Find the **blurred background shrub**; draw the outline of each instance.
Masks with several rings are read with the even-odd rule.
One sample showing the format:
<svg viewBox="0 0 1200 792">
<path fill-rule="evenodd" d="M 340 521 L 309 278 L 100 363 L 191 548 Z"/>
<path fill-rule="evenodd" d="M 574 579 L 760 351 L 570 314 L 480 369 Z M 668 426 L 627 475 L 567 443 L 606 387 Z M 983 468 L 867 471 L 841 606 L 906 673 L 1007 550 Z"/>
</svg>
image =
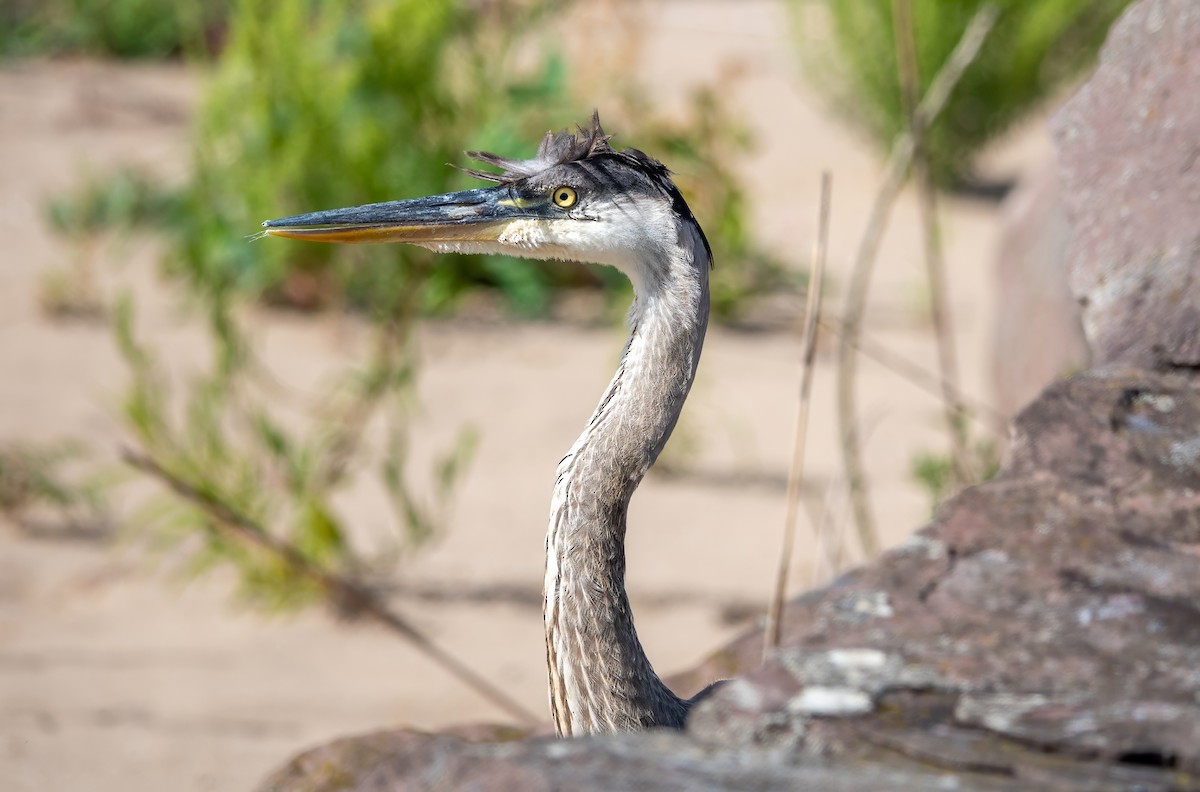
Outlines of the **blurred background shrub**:
<svg viewBox="0 0 1200 792">
<path fill-rule="evenodd" d="M 159 58 L 212 51 L 219 45 L 233 0 L 50 0 L 6 0 L 0 7 L 0 56 L 85 54 L 125 58 Z"/>
<path fill-rule="evenodd" d="M 929 132 L 928 146 L 934 178 L 943 187 L 971 182 L 973 160 L 986 144 L 1041 106 L 1092 63 L 1111 24 L 1131 0 L 912 0 L 912 13 L 922 96 L 976 14 L 989 1 L 1001 12 L 975 63 L 967 71 Z M 827 95 L 838 112 L 867 132 L 882 150 L 888 150 L 896 136 L 907 128 L 898 73 L 891 0 L 816 0 L 829 13 L 812 14 L 813 0 L 793 0 L 801 39 L 799 49 L 809 62 L 805 73 L 813 77 L 812 84 Z"/>
<path fill-rule="evenodd" d="M 190 182 L 175 191 L 157 187 L 138 174 L 115 174 L 53 203 L 49 214 L 55 227 L 74 234 L 137 224 L 157 225 L 173 231 L 165 268 L 202 294 L 232 292 L 302 309 L 344 307 L 371 312 L 416 290 L 424 312 L 450 311 L 465 293 L 480 288 L 496 290 L 513 313 L 529 316 L 545 315 L 561 288 L 603 288 L 614 303 L 624 300 L 629 286 L 617 272 L 560 262 L 517 263 L 501 257 L 459 257 L 451 262 L 410 246 L 381 246 L 370 250 L 284 243 L 252 244 L 247 238 L 263 219 L 307 211 L 464 189 L 473 182 L 448 164 L 463 164 L 468 148 L 530 157 L 545 130 L 587 120 L 597 104 L 609 129 L 623 133 L 617 143 L 649 150 L 678 172 L 679 184 L 707 229 L 718 264 L 712 288 L 717 319 L 738 319 L 756 296 L 796 289 L 800 280 L 750 238 L 746 201 L 735 168 L 751 142 L 711 89 L 694 95 L 685 112 L 668 118 L 643 99 L 635 80 L 617 68 L 599 97 L 577 96 L 570 60 L 548 29 L 565 5 L 544 0 L 447 1 L 368 0 L 328 3 L 311 0 L 237 0 L 211 4 L 117 0 L 89 4 L 76 0 L 50 0 L 46 6 L 16 4 L 6 12 L 24 33 L 5 53 L 78 51 L 120 55 L 159 55 L 205 51 L 221 44 L 195 125 Z"/>
<path fill-rule="evenodd" d="M 531 113 L 560 116 L 566 100 L 559 67 L 549 58 L 517 75 L 508 60 L 515 33 L 536 18 L 545 4 L 475 6 L 464 3 L 399 0 L 328 3 L 239 0 L 231 21 L 229 42 L 220 59 L 196 123 L 195 168 L 185 194 L 177 253 L 167 266 L 202 289 L 233 289 L 297 307 L 320 307 L 337 301 L 364 308 L 383 306 L 418 288 L 427 308 L 441 308 L 472 282 L 509 283 L 519 295 L 523 284 L 500 262 L 477 260 L 432 265 L 436 255 L 413 247 L 385 246 L 369 250 L 298 244 L 247 244 L 246 235 L 265 219 L 317 209 L 381 201 L 464 188 L 468 178 L 446 165 L 461 161 L 463 149 L 503 145 L 515 137 L 530 138 Z"/>
</svg>

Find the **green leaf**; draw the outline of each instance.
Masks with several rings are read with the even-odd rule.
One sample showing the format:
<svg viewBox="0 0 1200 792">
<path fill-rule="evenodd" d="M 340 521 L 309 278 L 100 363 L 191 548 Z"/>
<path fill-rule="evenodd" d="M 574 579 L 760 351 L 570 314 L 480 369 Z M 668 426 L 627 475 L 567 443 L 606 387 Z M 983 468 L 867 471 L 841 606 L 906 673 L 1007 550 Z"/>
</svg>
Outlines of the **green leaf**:
<svg viewBox="0 0 1200 792">
<path fill-rule="evenodd" d="M 315 499 L 309 499 L 302 503 L 296 521 L 294 539 L 296 547 L 309 559 L 322 567 L 341 562 L 345 559 L 347 550 L 343 533 L 338 521 L 323 503 Z"/>
</svg>

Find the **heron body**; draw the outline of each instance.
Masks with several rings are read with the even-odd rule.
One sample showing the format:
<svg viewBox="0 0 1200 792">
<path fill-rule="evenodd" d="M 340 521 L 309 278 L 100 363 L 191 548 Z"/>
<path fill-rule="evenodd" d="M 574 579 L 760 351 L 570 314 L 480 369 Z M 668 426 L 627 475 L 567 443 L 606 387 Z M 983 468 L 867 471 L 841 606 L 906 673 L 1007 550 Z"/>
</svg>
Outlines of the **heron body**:
<svg viewBox="0 0 1200 792">
<path fill-rule="evenodd" d="M 443 195 L 300 215 L 264 223 L 268 234 L 327 242 L 401 241 L 445 252 L 500 253 L 533 259 L 559 259 L 608 264 L 622 270 L 634 285 L 635 299 L 629 315 L 630 335 L 616 372 L 584 430 L 558 466 L 546 541 L 544 607 L 551 710 L 560 736 L 682 726 L 691 703 L 674 695 L 655 673 L 638 639 L 625 589 L 625 533 L 630 498 L 672 433 L 695 374 L 708 321 L 711 254 L 706 238 L 664 165 L 637 150 L 614 150 L 595 115 L 590 129 L 546 135 L 535 159 L 514 160 L 475 151 L 470 156 L 502 169 L 500 173 L 467 171 L 495 186 Z"/>
</svg>

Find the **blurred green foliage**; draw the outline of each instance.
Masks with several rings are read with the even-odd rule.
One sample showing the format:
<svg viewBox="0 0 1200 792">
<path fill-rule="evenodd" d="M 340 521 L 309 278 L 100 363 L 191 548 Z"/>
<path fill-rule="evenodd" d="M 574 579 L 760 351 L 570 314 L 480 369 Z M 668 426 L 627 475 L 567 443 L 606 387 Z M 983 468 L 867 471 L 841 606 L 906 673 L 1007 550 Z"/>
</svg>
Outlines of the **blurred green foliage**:
<svg viewBox="0 0 1200 792">
<path fill-rule="evenodd" d="M 7 0 L 0 8 L 0 57 L 76 54 L 130 58 L 156 58 L 211 51 L 219 38 L 233 0 Z"/>
<path fill-rule="evenodd" d="M 367 308 L 402 291 L 419 289 L 424 310 L 444 310 L 466 291 L 479 285 L 498 287 L 512 308 L 527 315 L 544 314 L 557 288 L 590 283 L 624 289 L 620 276 L 563 262 L 517 263 L 501 257 L 442 257 L 404 245 L 361 250 L 297 243 L 245 244 L 244 233 L 263 219 L 319 209 L 437 193 L 468 187 L 471 180 L 446 164 L 463 162 L 463 150 L 484 149 L 519 156 L 532 155 L 548 119 L 586 119 L 590 109 L 572 100 L 565 62 L 551 51 L 524 71 L 514 68 L 512 50 L 518 36 L 551 7 L 549 3 L 511 4 L 428 3 L 421 0 L 371 0 L 334 4 L 242 0 L 236 5 L 229 43 L 198 121 L 194 176 L 183 205 L 180 252 L 171 266 L 203 289 L 234 289 L 304 307 L 339 301 Z M 624 110 L 645 120 L 634 143 L 666 160 L 682 173 L 681 184 L 706 222 L 721 264 L 714 289 L 718 316 L 732 316 L 747 296 L 783 286 L 782 268 L 752 244 L 746 229 L 746 203 L 729 164 L 746 143 L 711 95 L 698 97 L 689 127 L 656 120 L 630 90 Z"/>
<path fill-rule="evenodd" d="M 358 266 L 365 258 L 361 250 L 295 243 L 247 244 L 246 233 L 264 219 L 318 209 L 394 199 L 400 190 L 411 195 L 436 193 L 463 187 L 467 177 L 448 167 L 466 148 L 491 146 L 518 137 L 531 123 L 530 111 L 564 101 L 560 67 L 551 60 L 529 75 L 514 80 L 505 65 L 519 13 L 474 8 L 465 3 L 400 0 L 327 3 L 238 0 L 227 44 L 197 122 L 194 177 L 184 196 L 180 249 L 169 265 L 203 290 L 234 290 L 259 294 L 295 305 L 313 307 L 343 298 L 358 307 L 378 307 L 419 286 L 426 307 L 439 308 L 473 280 L 505 277 L 498 262 L 468 261 L 431 266 L 434 254 L 402 245 L 371 249 L 369 266 Z"/>
<path fill-rule="evenodd" d="M 105 509 L 103 490 L 98 481 L 80 481 L 65 469 L 82 458 L 84 453 L 79 444 L 69 441 L 40 445 L 6 443 L 0 447 L 0 512 L 19 521 L 27 513 L 40 507 L 47 507 L 57 511 L 69 520 L 99 520 Z"/>
<path fill-rule="evenodd" d="M 166 187 L 152 177 L 135 169 L 123 169 L 111 172 L 101 177 L 91 176 L 72 192 L 55 197 L 46 205 L 45 214 L 50 226 L 61 234 L 72 237 L 93 234 L 114 228 L 169 226 L 178 222 L 181 209 L 179 192 Z"/>
<path fill-rule="evenodd" d="M 121 169 L 104 175 L 88 177 L 72 192 L 54 198 L 45 205 L 45 216 L 50 227 L 71 241 L 73 253 L 64 265 L 47 270 L 42 274 L 39 292 L 40 307 L 45 314 L 56 319 L 85 320 L 102 320 L 106 312 L 97 282 L 96 272 L 100 233 L 109 229 L 135 230 L 177 223 L 180 213 L 179 190 L 165 187 L 157 180 L 137 170 Z"/>
<path fill-rule="evenodd" d="M 1091 64 L 1111 24 L 1131 0 L 911 0 L 920 86 L 922 96 L 976 14 L 987 1 L 997 6 L 1000 16 L 975 62 L 966 72 L 928 135 L 928 148 L 935 179 L 945 187 L 970 178 L 973 158 L 987 143 L 1037 108 Z M 828 21 L 812 15 L 809 0 L 795 0 L 802 38 L 801 49 L 808 61 L 814 85 L 831 96 L 838 111 L 867 131 L 881 148 L 887 149 L 908 124 L 903 105 L 892 16 L 892 0 L 819 0 L 828 13 Z"/>
<path fill-rule="evenodd" d="M 579 286 L 604 287 L 615 300 L 624 298 L 629 284 L 615 271 L 563 262 L 518 263 L 504 257 L 441 257 L 407 245 L 358 249 L 285 242 L 250 244 L 246 235 L 263 219 L 301 212 L 462 189 L 472 180 L 448 165 L 464 163 L 463 150 L 480 149 L 531 157 L 548 123 L 588 118 L 591 108 L 572 97 L 568 63 L 551 48 L 517 68 L 513 49 L 554 6 L 546 0 L 429 3 L 416 0 L 354 0 L 346 2 L 235 0 L 230 13 L 228 43 L 218 62 L 195 126 L 192 180 L 181 190 L 169 191 L 138 173 L 118 172 L 51 203 L 49 214 L 53 226 L 71 235 L 139 224 L 163 225 L 174 231 L 166 268 L 206 294 L 237 292 L 304 309 L 339 305 L 376 312 L 403 292 L 418 290 L 423 311 L 449 310 L 461 295 L 477 287 L 497 288 L 516 314 L 546 314 L 558 289 Z M 636 145 L 667 162 L 709 236 L 718 265 L 713 277 L 713 306 L 717 319 L 738 318 L 753 297 L 798 288 L 798 279 L 751 239 L 745 195 L 733 168 L 751 142 L 711 90 L 697 93 L 685 118 L 663 119 L 628 76 L 612 79 L 617 100 L 604 109 L 606 121 L 637 118 L 635 135 L 621 136 L 616 145 Z"/>
<path fill-rule="evenodd" d="M 992 479 L 999 471 L 1001 462 L 999 450 L 994 442 L 988 439 L 979 439 L 968 450 L 968 463 L 975 476 L 974 480 L 961 481 L 956 473 L 954 462 L 948 453 L 919 452 L 911 461 L 910 474 L 914 482 L 926 491 L 930 499 L 932 514 L 944 500 L 966 487 Z"/>
<path fill-rule="evenodd" d="M 436 535 L 474 448 L 474 433 L 465 429 L 450 450 L 432 462 L 430 495 L 421 495 L 412 485 L 408 434 L 415 371 L 404 318 L 399 313 L 374 328 L 374 345 L 366 359 L 352 364 L 338 386 L 317 404 L 304 404 L 296 391 L 281 388 L 257 359 L 228 301 L 214 301 L 208 304 L 212 361 L 209 372 L 191 377 L 185 388 L 172 387 L 170 372 L 136 333 L 132 299 L 124 298 L 114 307 L 116 340 L 132 376 L 123 404 L 124 419 L 137 447 L 131 462 L 166 485 L 171 495 L 145 501 L 133 520 L 158 547 L 186 560 L 185 571 L 195 576 L 220 565 L 238 573 L 244 600 L 268 610 L 288 610 L 329 596 L 329 590 L 316 582 L 324 577 L 340 577 L 366 589 L 390 578 L 399 555 L 414 551 Z M 352 536 L 337 504 L 340 494 L 372 471 L 393 509 L 390 531 Z M 373 442 L 366 442 L 368 424 L 372 425 Z"/>
</svg>

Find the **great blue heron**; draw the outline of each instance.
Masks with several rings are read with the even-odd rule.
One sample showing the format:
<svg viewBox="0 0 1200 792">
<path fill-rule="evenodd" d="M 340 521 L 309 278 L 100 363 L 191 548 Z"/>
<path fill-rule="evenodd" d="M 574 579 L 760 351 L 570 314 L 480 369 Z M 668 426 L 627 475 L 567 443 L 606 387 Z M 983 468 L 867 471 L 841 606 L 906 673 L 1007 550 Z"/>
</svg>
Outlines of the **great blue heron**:
<svg viewBox="0 0 1200 792">
<path fill-rule="evenodd" d="M 664 165 L 636 149 L 614 150 L 594 113 L 590 129 L 546 134 L 533 160 L 515 160 L 473 151 L 468 156 L 502 169 L 502 173 L 467 171 L 496 185 L 441 195 L 292 216 L 263 223 L 270 235 L 326 242 L 404 242 L 443 252 L 495 254 L 609 264 L 623 271 L 634 284 L 635 298 L 629 317 L 631 332 L 615 375 L 582 433 L 558 466 L 546 542 L 544 614 L 552 712 L 560 736 L 627 731 L 656 727 L 682 727 L 691 703 L 673 694 L 654 671 L 638 639 L 624 585 L 626 517 L 631 496 L 669 438 L 693 381 L 708 322 L 711 251 L 703 232 Z"/>
</svg>

